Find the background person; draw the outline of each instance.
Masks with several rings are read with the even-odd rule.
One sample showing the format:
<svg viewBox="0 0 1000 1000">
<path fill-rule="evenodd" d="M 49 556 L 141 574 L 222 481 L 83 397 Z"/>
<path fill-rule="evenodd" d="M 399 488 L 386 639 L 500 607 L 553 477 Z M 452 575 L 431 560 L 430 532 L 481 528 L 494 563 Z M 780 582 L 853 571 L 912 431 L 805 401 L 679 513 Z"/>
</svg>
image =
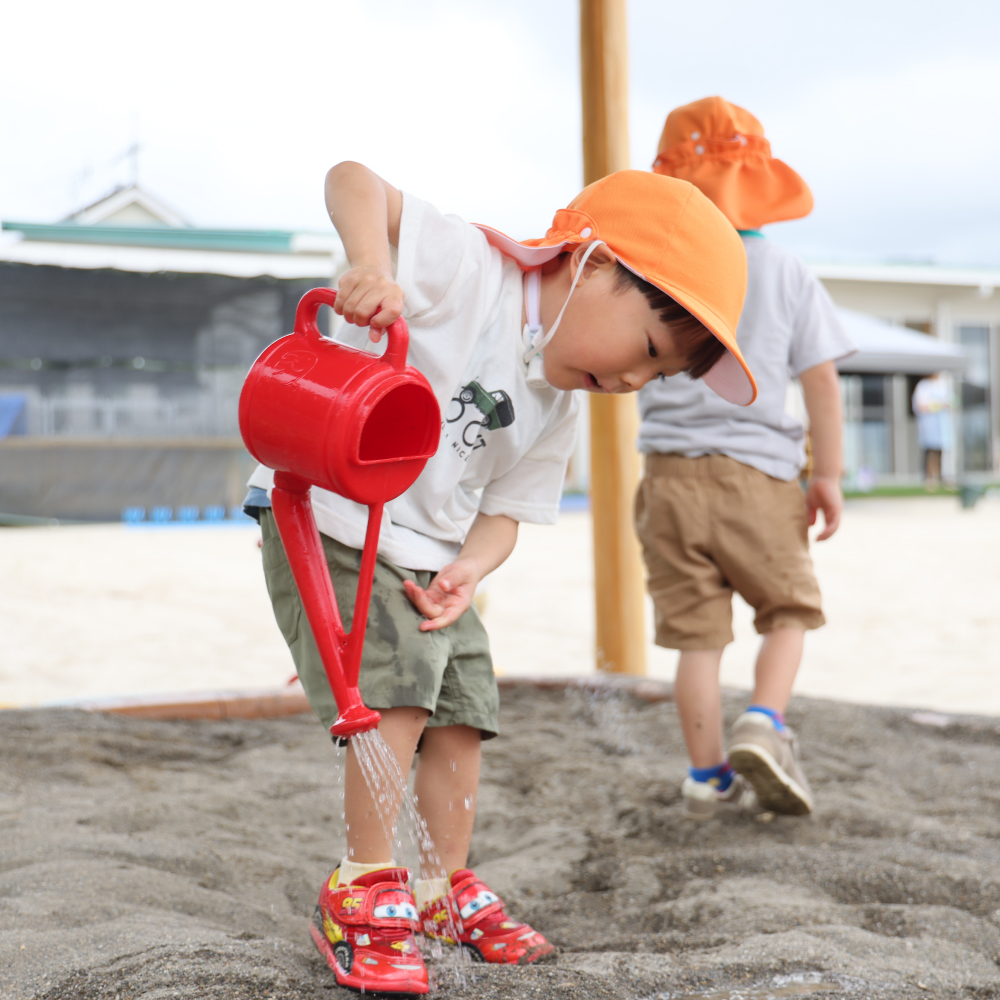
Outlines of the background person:
<svg viewBox="0 0 1000 1000">
<path fill-rule="evenodd" d="M 942 456 L 950 435 L 950 416 L 951 404 L 949 388 L 938 372 L 917 382 L 912 397 L 913 409 L 917 419 L 918 443 L 923 453 L 925 482 L 929 488 L 938 489 L 942 483 Z"/>
<path fill-rule="evenodd" d="M 760 226 L 809 214 L 813 198 L 802 178 L 772 156 L 761 125 L 750 113 L 715 96 L 674 110 L 667 118 L 653 171 L 691 181 L 716 203 L 742 236 L 748 263 L 748 291 L 738 330 L 738 342 L 758 380 L 759 396 L 750 407 L 734 407 L 682 375 L 651 383 L 640 392 L 641 423 L 639 447 L 647 456 L 636 505 L 636 526 L 643 548 L 656 615 L 656 643 L 680 651 L 674 695 L 692 765 L 681 791 L 687 816 L 697 819 L 712 817 L 720 805 L 748 806 L 747 779 L 766 809 L 799 815 L 813 810 L 812 795 L 797 760 L 793 735 L 783 716 L 801 660 L 805 631 L 824 624 L 819 591 L 808 550 L 808 527 L 822 510 L 826 525 L 816 540 L 828 539 L 837 529 L 841 514 L 841 414 L 839 381 L 834 361 L 854 352 L 826 292 L 800 260 L 763 237 Z M 724 748 L 719 673 L 724 647 L 732 641 L 731 602 L 734 589 L 756 610 L 755 626 L 763 638 L 756 665 L 752 703 L 733 725 L 728 759 Z M 804 497 L 798 479 L 805 462 L 805 427 L 785 411 L 789 377 L 800 379 L 810 422 L 814 467 Z"/>
</svg>

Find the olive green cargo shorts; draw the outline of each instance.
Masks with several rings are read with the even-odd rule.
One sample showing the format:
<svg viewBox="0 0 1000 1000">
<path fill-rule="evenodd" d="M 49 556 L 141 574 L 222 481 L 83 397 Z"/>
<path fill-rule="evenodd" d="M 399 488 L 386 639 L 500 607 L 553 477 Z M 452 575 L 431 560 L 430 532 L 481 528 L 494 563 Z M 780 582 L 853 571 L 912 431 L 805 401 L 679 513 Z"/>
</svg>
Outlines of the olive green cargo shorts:
<svg viewBox="0 0 1000 1000">
<path fill-rule="evenodd" d="M 499 700 L 487 635 L 475 606 L 468 609 L 451 627 L 422 633 L 418 627 L 424 619 L 407 597 L 402 581 L 410 578 L 426 589 L 435 573 L 402 569 L 380 555 L 377 560 L 358 685 L 364 702 L 369 708 L 420 707 L 432 712 L 427 726 L 463 725 L 481 729 L 484 740 L 497 735 Z M 277 623 L 288 645 L 310 706 L 327 729 L 339 716 L 316 644 L 300 599 L 271 510 L 261 508 L 264 572 Z M 362 553 L 322 534 L 323 546 L 345 628 L 350 629 Z"/>
</svg>

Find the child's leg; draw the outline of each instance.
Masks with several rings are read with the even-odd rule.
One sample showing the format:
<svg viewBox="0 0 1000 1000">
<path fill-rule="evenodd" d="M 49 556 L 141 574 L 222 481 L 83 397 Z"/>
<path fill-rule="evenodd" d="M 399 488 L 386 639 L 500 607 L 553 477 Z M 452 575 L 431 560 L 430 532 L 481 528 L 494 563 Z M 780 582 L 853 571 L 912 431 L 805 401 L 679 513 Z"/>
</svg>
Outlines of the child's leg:
<svg viewBox="0 0 1000 1000">
<path fill-rule="evenodd" d="M 734 722 L 730 739 L 730 756 L 732 767 L 752 785 L 762 808 L 783 814 L 804 815 L 813 811 L 813 801 L 807 780 L 798 762 L 794 736 L 785 723 L 783 716 L 802 657 L 805 628 L 785 625 L 765 631 L 756 666 L 755 685 L 752 701 L 745 712 Z"/>
<path fill-rule="evenodd" d="M 416 769 L 415 790 L 420 810 L 436 849 L 437 859 L 421 856 L 421 874 L 423 879 L 446 878 L 451 872 L 466 866 L 473 827 L 480 770 L 482 737 L 479 729 L 463 725 L 426 728 Z"/>
<path fill-rule="evenodd" d="M 681 652 L 674 687 L 674 697 L 691 763 L 697 769 L 716 767 L 725 760 L 723 740 L 719 671 L 723 648 L 701 650 L 685 650 Z"/>
<path fill-rule="evenodd" d="M 942 451 L 939 449 L 932 449 L 927 451 L 926 468 L 926 478 L 932 485 L 936 485 L 940 483 L 942 476 Z"/>
<path fill-rule="evenodd" d="M 383 821 L 390 829 L 394 826 L 400 803 L 398 795 L 395 802 L 384 805 L 385 814 L 382 818 L 370 793 L 355 752 L 353 743 L 349 743 L 345 779 L 345 814 L 348 860 L 360 864 L 390 864 L 393 860 L 393 843 L 386 837 Z M 395 755 L 403 778 L 409 774 L 418 740 L 430 715 L 426 709 L 398 707 L 381 710 L 382 718 L 378 729 Z"/>
<path fill-rule="evenodd" d="M 793 627 L 776 627 L 764 635 L 755 668 L 755 686 L 751 702 L 752 706 L 761 706 L 783 715 L 790 698 L 793 685 L 800 665 L 803 652 L 805 629 Z"/>
<path fill-rule="evenodd" d="M 436 849 L 438 860 L 421 856 L 421 873 L 424 878 L 439 878 L 466 864 L 475 816 L 475 803 L 479 777 L 482 740 L 480 730 L 465 725 L 424 728 L 429 712 L 414 708 L 383 709 L 379 731 L 396 756 L 402 775 L 409 774 L 418 740 L 423 732 L 424 738 L 416 769 L 415 790 L 420 811 Z M 348 859 L 359 864 L 389 863 L 393 858 L 393 845 L 386 837 L 382 819 L 370 794 L 353 747 L 349 744 L 345 782 L 345 818 L 347 826 Z M 385 807 L 385 824 L 395 823 L 399 807 L 399 800 Z"/>
<path fill-rule="evenodd" d="M 419 808 L 435 845 L 437 857 L 430 858 L 421 853 L 421 877 L 414 883 L 414 895 L 425 933 L 470 948 L 480 961 L 508 964 L 527 964 L 553 952 L 553 948 L 541 934 L 507 914 L 501 899 L 467 867 L 480 770 L 483 728 L 472 725 L 447 723 L 425 729 L 416 771 L 415 787 Z"/>
</svg>

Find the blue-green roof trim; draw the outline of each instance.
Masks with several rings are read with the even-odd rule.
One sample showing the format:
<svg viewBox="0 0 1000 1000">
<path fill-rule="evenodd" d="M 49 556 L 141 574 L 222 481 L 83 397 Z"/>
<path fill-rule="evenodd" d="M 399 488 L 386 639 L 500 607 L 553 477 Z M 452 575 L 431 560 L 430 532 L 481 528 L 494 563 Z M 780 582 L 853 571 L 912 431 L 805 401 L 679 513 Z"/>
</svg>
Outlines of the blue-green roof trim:
<svg viewBox="0 0 1000 1000">
<path fill-rule="evenodd" d="M 3 221 L 2 229 L 20 232 L 25 240 L 65 243 L 105 244 L 125 246 L 265 253 L 291 253 L 294 232 L 279 230 L 251 230 L 160 227 L 137 227 L 65 224 L 46 224 Z"/>
</svg>

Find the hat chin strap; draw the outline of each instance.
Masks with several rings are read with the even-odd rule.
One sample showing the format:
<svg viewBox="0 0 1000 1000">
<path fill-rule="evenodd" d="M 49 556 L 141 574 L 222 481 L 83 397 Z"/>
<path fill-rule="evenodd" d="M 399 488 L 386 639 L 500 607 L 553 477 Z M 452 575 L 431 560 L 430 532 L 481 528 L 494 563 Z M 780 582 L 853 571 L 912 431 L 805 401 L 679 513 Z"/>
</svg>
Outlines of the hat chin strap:
<svg viewBox="0 0 1000 1000">
<path fill-rule="evenodd" d="M 551 340 L 558 329 L 566 309 L 582 275 L 584 267 L 592 252 L 600 245 L 605 245 L 602 240 L 594 240 L 587 248 L 581 260 L 567 296 L 551 329 L 545 332 L 542 325 L 540 315 L 541 279 L 540 268 L 534 268 L 527 272 L 525 293 L 526 301 L 527 323 L 523 331 L 523 338 L 527 348 L 522 360 L 528 365 L 527 381 L 530 388 L 546 388 L 549 384 L 545 378 L 542 351 Z"/>
</svg>

